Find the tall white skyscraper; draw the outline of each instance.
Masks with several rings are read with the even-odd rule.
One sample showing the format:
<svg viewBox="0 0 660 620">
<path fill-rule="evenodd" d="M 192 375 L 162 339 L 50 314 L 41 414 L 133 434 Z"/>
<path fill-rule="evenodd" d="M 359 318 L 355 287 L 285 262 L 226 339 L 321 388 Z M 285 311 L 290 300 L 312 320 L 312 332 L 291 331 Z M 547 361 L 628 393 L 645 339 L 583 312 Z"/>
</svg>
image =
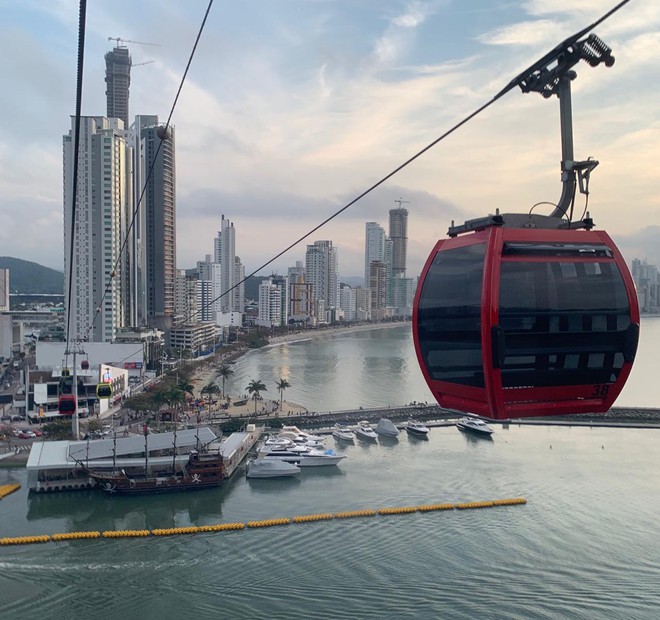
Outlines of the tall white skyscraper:
<svg viewBox="0 0 660 620">
<path fill-rule="evenodd" d="M 243 281 L 245 278 L 245 268 L 240 259 L 237 255 L 235 258 L 234 283 L 240 283 L 234 290 L 234 306 L 233 311 L 235 312 L 244 313 L 245 309 L 245 284 Z"/>
<path fill-rule="evenodd" d="M 364 286 L 369 287 L 370 269 L 371 262 L 376 261 L 385 262 L 385 244 L 386 238 L 385 231 L 377 222 L 367 222 L 365 229 L 365 257 L 364 280 Z"/>
<path fill-rule="evenodd" d="M 307 246 L 305 272 L 306 281 L 313 285 L 315 299 L 319 308 L 318 319 L 325 322 L 330 321 L 330 316 L 322 317 L 320 313 L 325 312 L 329 314 L 335 309 L 339 307 L 339 283 L 337 250 L 329 240 L 323 240 Z"/>
<path fill-rule="evenodd" d="M 235 239 L 235 230 L 232 222 L 231 222 L 222 215 L 221 224 L 221 229 L 219 233 L 220 238 L 218 242 L 220 247 L 221 279 L 221 289 L 222 297 L 220 301 L 220 306 L 221 312 L 226 313 L 235 311 L 235 302 L 236 294 L 235 290 L 231 290 L 236 282 L 235 278 L 236 268 Z"/>
<path fill-rule="evenodd" d="M 102 117 L 81 117 L 79 159 L 75 228 L 73 230 L 73 249 L 72 253 L 73 179 L 75 118 L 72 118 L 72 129 L 63 139 L 64 189 L 64 248 L 65 306 L 68 312 L 69 290 L 71 286 L 71 320 L 69 338 L 111 342 L 115 337 L 118 329 L 129 324 L 128 260 L 125 253 L 119 262 L 120 250 L 125 237 L 132 208 L 132 190 L 129 172 L 132 150 L 125 140 L 122 120 Z M 109 282 L 109 290 L 101 304 L 105 289 Z M 74 280 L 68 280 L 71 265 Z"/>
<path fill-rule="evenodd" d="M 198 277 L 201 284 L 201 303 L 198 308 L 199 312 L 199 316 L 195 318 L 193 322 L 208 321 L 216 321 L 216 312 L 220 312 L 221 302 L 220 296 L 222 289 L 222 269 L 221 265 L 212 261 L 211 255 L 207 255 L 205 261 L 198 261 L 197 264 Z"/>
</svg>

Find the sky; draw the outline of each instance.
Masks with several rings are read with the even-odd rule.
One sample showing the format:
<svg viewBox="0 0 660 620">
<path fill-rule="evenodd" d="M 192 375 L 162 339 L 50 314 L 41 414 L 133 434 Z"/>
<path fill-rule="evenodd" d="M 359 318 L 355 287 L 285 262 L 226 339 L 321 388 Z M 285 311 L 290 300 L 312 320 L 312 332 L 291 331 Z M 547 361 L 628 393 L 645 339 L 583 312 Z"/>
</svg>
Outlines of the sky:
<svg viewBox="0 0 660 620">
<path fill-rule="evenodd" d="M 214 3 L 171 122 L 176 126 L 177 223 L 177 267 L 189 268 L 211 251 L 223 214 L 235 223 L 237 253 L 250 273 L 335 212 L 498 93 L 513 78 L 564 39 L 597 19 L 616 4 L 616 0 L 246 0 Z M 339 271 L 343 277 L 363 274 L 365 221 L 377 221 L 388 231 L 388 213 L 400 198 L 408 210 L 408 276 L 417 276 L 436 241 L 445 237 L 449 223 L 500 212 L 527 212 L 536 202 L 556 202 L 561 194 L 560 165 L 559 101 L 515 89 L 262 272 L 280 272 L 304 257 L 306 243 L 330 238 L 339 250 Z M 79 4 L 70 0 L 0 0 L 0 75 L 4 76 L 0 107 L 0 254 L 34 261 L 60 270 L 63 265 L 62 139 L 74 114 Z M 575 158 L 601 161 L 591 177 L 588 209 L 598 228 L 608 230 L 629 262 L 636 257 L 660 266 L 660 7 L 658 0 L 633 0 L 594 31 L 612 48 L 617 62 L 610 68 L 579 63 L 572 89 Z M 128 43 L 134 65 L 131 75 L 130 114 L 156 114 L 167 119 L 207 5 L 207 0 L 96 0 L 88 3 L 82 111 L 86 115 L 106 115 L 104 54 L 116 44 L 110 37 L 151 44 Z M 584 209 L 584 196 L 577 196 L 576 209 Z"/>
</svg>

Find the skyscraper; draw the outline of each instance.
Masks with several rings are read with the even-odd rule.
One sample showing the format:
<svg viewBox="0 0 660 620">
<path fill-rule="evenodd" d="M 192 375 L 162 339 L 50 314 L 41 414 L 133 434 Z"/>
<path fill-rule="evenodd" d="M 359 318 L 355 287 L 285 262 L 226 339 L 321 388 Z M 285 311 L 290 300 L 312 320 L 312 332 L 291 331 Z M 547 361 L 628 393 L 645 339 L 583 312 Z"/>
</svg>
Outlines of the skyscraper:
<svg viewBox="0 0 660 620">
<path fill-rule="evenodd" d="M 374 261 L 385 261 L 385 241 L 386 237 L 384 229 L 377 222 L 367 222 L 365 228 L 365 257 L 364 280 L 364 286 L 369 288 L 370 270 L 370 264 Z"/>
<path fill-rule="evenodd" d="M 166 137 L 160 139 L 164 132 L 161 126 L 154 124 L 142 128 L 140 134 L 140 178 L 143 186 L 142 201 L 140 207 L 144 212 L 144 237 L 143 248 L 145 268 L 147 325 L 161 329 L 171 329 L 175 310 L 176 248 L 176 190 L 175 139 L 174 128 L 170 127 Z"/>
<path fill-rule="evenodd" d="M 129 126 L 128 120 L 129 116 L 129 98 L 130 76 L 131 67 L 132 63 L 128 48 L 121 46 L 117 46 L 111 51 L 105 54 L 106 68 L 106 76 L 107 118 L 121 118 L 126 128 Z"/>
<path fill-rule="evenodd" d="M 306 281 L 313 285 L 315 299 L 319 308 L 317 316 L 320 321 L 327 322 L 331 320 L 332 311 L 339 307 L 339 284 L 337 250 L 329 240 L 323 240 L 307 246 L 305 272 Z"/>
<path fill-rule="evenodd" d="M 81 117 L 78 177 L 75 226 L 72 230 L 73 200 L 73 173 L 75 118 L 72 118 L 72 129 L 63 139 L 64 189 L 64 248 L 65 304 L 68 312 L 69 288 L 72 294 L 71 320 L 69 338 L 111 342 L 115 337 L 118 329 L 128 324 L 129 308 L 127 254 L 120 254 L 132 207 L 132 196 L 129 171 L 132 151 L 125 141 L 122 120 L 102 117 Z M 71 270 L 73 280 L 68 279 Z"/>
<path fill-rule="evenodd" d="M 221 268 L 221 291 L 222 297 L 220 301 L 221 313 L 229 313 L 235 311 L 235 301 L 236 293 L 233 289 L 235 282 L 236 265 L 235 244 L 235 230 L 232 222 L 231 222 L 222 215 L 221 222 L 221 228 L 218 239 Z"/>
<path fill-rule="evenodd" d="M 406 268 L 407 242 L 407 228 L 408 210 L 400 207 L 389 211 L 389 236 L 393 243 L 392 254 L 392 276 L 395 278 L 405 276 Z"/>
</svg>

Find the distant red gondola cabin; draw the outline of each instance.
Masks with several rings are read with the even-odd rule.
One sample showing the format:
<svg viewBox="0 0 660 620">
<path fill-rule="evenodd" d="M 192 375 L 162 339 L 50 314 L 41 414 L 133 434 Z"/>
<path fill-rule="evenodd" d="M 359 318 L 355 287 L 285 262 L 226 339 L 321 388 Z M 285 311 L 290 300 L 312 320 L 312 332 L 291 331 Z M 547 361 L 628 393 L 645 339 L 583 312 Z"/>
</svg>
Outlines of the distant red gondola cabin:
<svg viewBox="0 0 660 620">
<path fill-rule="evenodd" d="M 569 414 L 607 412 L 619 395 L 631 371 L 639 335 L 639 310 L 635 287 L 624 260 L 609 236 L 602 231 L 521 229 L 496 226 L 476 232 L 439 241 L 426 262 L 416 294 L 413 317 L 414 344 L 426 382 L 441 406 L 496 419 Z"/>
<path fill-rule="evenodd" d="M 58 411 L 60 415 L 66 415 L 70 416 L 75 414 L 76 410 L 76 397 L 72 394 L 63 394 L 58 397 Z"/>
</svg>

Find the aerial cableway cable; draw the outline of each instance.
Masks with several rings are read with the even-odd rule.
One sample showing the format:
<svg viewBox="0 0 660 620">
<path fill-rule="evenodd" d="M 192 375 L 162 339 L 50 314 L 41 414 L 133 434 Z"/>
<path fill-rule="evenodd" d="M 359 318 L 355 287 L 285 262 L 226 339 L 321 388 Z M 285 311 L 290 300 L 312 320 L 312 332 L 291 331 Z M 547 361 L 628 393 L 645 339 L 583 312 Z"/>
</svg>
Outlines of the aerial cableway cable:
<svg viewBox="0 0 660 620">
<path fill-rule="evenodd" d="M 250 278 L 269 265 L 348 209 L 416 160 L 421 156 L 493 104 L 514 88 L 522 85 L 524 79 L 538 66 L 545 64 L 548 58 L 554 55 L 558 49 L 574 43 L 581 37 L 588 33 L 631 1 L 623 0 L 595 21 L 578 32 L 565 40 L 542 58 L 519 74 L 489 100 L 413 155 L 349 202 L 253 271 L 229 289 L 205 304 L 195 312 L 182 319 L 177 325 L 183 325 L 201 313 Z"/>
</svg>

